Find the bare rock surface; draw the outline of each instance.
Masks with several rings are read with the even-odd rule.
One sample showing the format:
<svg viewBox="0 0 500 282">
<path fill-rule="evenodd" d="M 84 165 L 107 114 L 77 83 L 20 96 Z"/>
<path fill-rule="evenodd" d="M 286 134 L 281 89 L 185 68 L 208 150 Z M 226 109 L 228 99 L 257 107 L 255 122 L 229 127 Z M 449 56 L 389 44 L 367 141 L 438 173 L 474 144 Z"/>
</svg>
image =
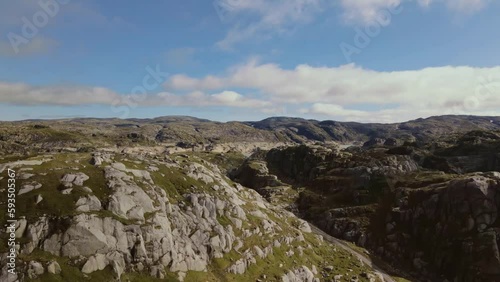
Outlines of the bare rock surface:
<svg viewBox="0 0 500 282">
<path fill-rule="evenodd" d="M 19 195 L 25 194 L 30 192 L 34 190 L 40 189 L 43 185 L 39 183 L 35 182 L 31 182 L 33 183 L 23 185 L 21 189 L 19 189 L 18 194 Z"/>
<path fill-rule="evenodd" d="M 74 174 L 65 174 L 62 178 L 61 180 L 62 184 L 66 186 L 67 187 L 71 187 L 74 185 L 79 186 L 83 186 L 83 183 L 89 179 L 89 178 L 90 177 L 83 173 L 78 173 Z"/>
</svg>

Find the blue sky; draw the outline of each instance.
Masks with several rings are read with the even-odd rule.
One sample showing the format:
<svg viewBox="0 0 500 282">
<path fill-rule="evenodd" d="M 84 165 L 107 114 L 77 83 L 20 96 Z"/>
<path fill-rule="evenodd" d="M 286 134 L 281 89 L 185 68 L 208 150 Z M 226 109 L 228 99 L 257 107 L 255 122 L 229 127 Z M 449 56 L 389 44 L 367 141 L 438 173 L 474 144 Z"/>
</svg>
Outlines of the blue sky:
<svg viewBox="0 0 500 282">
<path fill-rule="evenodd" d="M 0 2 L 0 120 L 78 117 L 151 117 L 167 115 L 188 115 L 217 120 L 256 120 L 271 116 L 296 116 L 319 119 L 349 120 L 367 122 L 392 122 L 443 114 L 500 115 L 500 30 L 500 2 L 491 0 L 221 0 L 210 1 L 178 0 L 116 1 L 43 0 L 37 1 L 20 0 Z"/>
</svg>

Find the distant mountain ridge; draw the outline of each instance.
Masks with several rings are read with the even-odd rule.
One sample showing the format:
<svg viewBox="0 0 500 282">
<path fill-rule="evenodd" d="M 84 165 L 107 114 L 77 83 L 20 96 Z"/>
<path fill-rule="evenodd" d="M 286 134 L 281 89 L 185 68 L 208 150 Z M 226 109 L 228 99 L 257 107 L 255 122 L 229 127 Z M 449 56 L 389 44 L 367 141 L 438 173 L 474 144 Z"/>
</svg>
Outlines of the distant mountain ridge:
<svg viewBox="0 0 500 282">
<path fill-rule="evenodd" d="M 285 117 L 271 117 L 261 121 L 247 122 L 218 122 L 186 116 L 168 116 L 149 119 L 116 119 L 84 118 L 57 120 L 30 120 L 11 122 L 0 122 L 0 149 L 22 146 L 32 146 L 36 145 L 41 147 L 62 146 L 73 146 L 112 145 L 127 146 L 135 144 L 156 144 L 181 142 L 195 144 L 206 144 L 240 142 L 267 142 L 271 143 L 288 142 L 298 143 L 317 142 L 362 143 L 372 139 L 386 139 L 391 138 L 410 142 L 423 141 L 453 134 L 459 134 L 472 131 L 495 131 L 500 130 L 500 117 L 472 116 L 451 116 L 447 115 L 414 120 L 406 122 L 389 124 L 330 121 L 322 121 Z"/>
<path fill-rule="evenodd" d="M 248 123 L 256 128 L 281 132 L 294 140 L 301 141 L 305 139 L 317 141 L 337 141 L 341 142 L 358 141 L 365 141 L 372 138 L 387 138 L 391 137 L 396 138 L 421 140 L 430 137 L 436 137 L 443 134 L 460 133 L 477 130 L 500 130 L 500 117 L 472 116 L 437 116 L 424 119 L 419 119 L 406 122 L 389 124 L 330 121 L 305 120 L 307 119 L 280 117 L 270 118 L 257 122 L 252 122 Z"/>
</svg>

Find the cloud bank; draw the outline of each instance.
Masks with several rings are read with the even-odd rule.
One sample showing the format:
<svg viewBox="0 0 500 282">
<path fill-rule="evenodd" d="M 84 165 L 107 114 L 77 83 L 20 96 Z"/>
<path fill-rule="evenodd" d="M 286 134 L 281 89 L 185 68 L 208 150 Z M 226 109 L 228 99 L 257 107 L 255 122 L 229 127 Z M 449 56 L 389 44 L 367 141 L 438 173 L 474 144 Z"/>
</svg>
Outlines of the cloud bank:
<svg viewBox="0 0 500 282">
<path fill-rule="evenodd" d="M 285 107 L 288 115 L 300 115 L 317 118 L 371 122 L 393 122 L 435 115 L 452 114 L 500 115 L 500 67 L 480 68 L 465 66 L 454 67 L 448 66 L 403 71 L 383 72 L 366 69 L 352 64 L 335 67 L 314 67 L 307 65 L 299 65 L 292 69 L 285 69 L 275 64 L 260 64 L 254 60 L 228 69 L 226 75 L 197 78 L 179 74 L 171 76 L 164 86 L 166 90 L 158 93 L 139 96 L 126 93 L 120 94 L 102 87 L 34 86 L 19 83 L 0 82 L 0 103 L 20 105 L 62 105 L 69 106 L 95 104 L 108 105 L 126 105 L 134 107 L 169 106 L 214 107 L 247 108 L 273 115 L 282 114 Z"/>
<path fill-rule="evenodd" d="M 439 5 L 443 5 L 453 13 L 466 14 L 473 14 L 485 8 L 492 0 L 363 0 L 277 0 L 273 1 L 261 0 L 216 0 L 214 5 L 218 15 L 223 22 L 231 23 L 231 27 L 227 32 L 224 38 L 215 43 L 220 49 L 231 50 L 235 45 L 251 39 L 267 39 L 277 35 L 290 32 L 291 28 L 312 22 L 320 14 L 324 12 L 335 13 L 335 8 L 341 15 L 342 21 L 348 25 L 366 25 L 380 17 L 384 11 L 398 9 L 398 11 L 408 5 L 417 5 L 423 8 L 428 8 Z"/>
<path fill-rule="evenodd" d="M 165 85 L 166 89 L 200 91 L 226 89 L 250 89 L 253 93 L 258 92 L 263 99 L 277 105 L 285 105 L 300 107 L 300 113 L 328 117 L 345 120 L 388 122 L 425 116 L 445 114 L 500 114 L 500 67 L 488 68 L 476 68 L 465 66 L 457 67 L 447 66 L 404 71 L 382 72 L 366 69 L 352 64 L 336 67 L 314 67 L 307 65 L 299 65 L 293 69 L 284 69 L 275 64 L 258 64 L 255 60 L 246 64 L 231 68 L 227 75 L 219 77 L 211 76 L 196 78 L 179 75 L 172 76 Z"/>
</svg>

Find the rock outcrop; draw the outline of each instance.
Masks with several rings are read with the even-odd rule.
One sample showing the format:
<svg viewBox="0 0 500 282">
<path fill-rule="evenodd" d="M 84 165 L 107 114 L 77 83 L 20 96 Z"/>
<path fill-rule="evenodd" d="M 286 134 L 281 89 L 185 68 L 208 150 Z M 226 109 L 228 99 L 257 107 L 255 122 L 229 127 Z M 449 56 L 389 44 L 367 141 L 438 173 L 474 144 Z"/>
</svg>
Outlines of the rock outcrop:
<svg viewBox="0 0 500 282">
<path fill-rule="evenodd" d="M 431 269 L 439 273 L 443 273 L 447 279 L 462 281 L 496 281 L 500 276 L 500 257 L 499 253 L 500 231 L 499 220 L 500 198 L 500 173 L 485 173 L 461 177 L 451 181 L 443 187 L 422 187 L 418 189 L 401 188 L 391 210 L 386 217 L 386 227 L 379 236 L 378 253 L 392 259 L 398 260 L 409 259 L 417 270 L 425 272 Z"/>
<path fill-rule="evenodd" d="M 426 277 L 430 279 L 446 279 L 456 281 L 495 281 L 500 279 L 500 263 L 499 246 L 500 222 L 498 212 L 500 205 L 500 174 L 495 172 L 464 175 L 433 171 L 422 171 L 421 161 L 413 154 L 394 154 L 394 148 L 384 148 L 385 144 L 381 140 L 364 148 L 349 148 L 345 150 L 330 150 L 313 146 L 303 146 L 274 149 L 265 154 L 264 161 L 259 161 L 254 169 L 260 173 L 246 174 L 245 183 L 259 182 L 263 175 L 275 172 L 279 180 L 290 185 L 306 187 L 298 199 L 298 212 L 323 230 L 336 237 L 353 242 L 371 249 L 374 253 L 394 263 L 407 263 L 415 277 Z M 249 170 L 246 163 L 240 171 Z M 468 166 L 458 165 L 466 170 Z"/>
<path fill-rule="evenodd" d="M 121 279 L 132 273 L 140 273 L 160 279 L 175 277 L 179 280 L 191 281 L 193 273 L 202 272 L 209 274 L 222 261 L 226 261 L 225 266 L 218 271 L 238 281 L 257 280 L 254 269 L 261 267 L 263 263 L 274 264 L 279 271 L 273 278 L 288 281 L 315 281 L 316 275 L 311 272 L 311 267 L 321 267 L 322 259 L 316 254 L 333 249 L 311 234 L 311 226 L 291 213 L 271 204 L 255 191 L 231 182 L 217 166 L 201 158 L 185 155 L 161 160 L 135 153 L 123 153 L 119 154 L 96 152 L 88 155 L 87 161 L 78 159 L 60 162 L 71 167 L 75 172 L 60 172 L 58 168 L 49 172 L 60 176 L 59 180 L 38 188 L 47 196 L 50 190 L 65 203 L 57 202 L 59 209 L 52 209 L 44 203 L 54 203 L 50 197 L 37 204 L 37 209 L 48 209 L 47 214 L 20 220 L 16 226 L 16 236 L 24 242 L 19 245 L 19 253 L 25 257 L 36 258 L 42 250 L 45 255 L 38 260 L 19 261 L 18 272 L 21 281 L 49 275 L 70 275 L 64 270 L 77 268 L 77 273 L 91 277 L 97 273 L 105 273 L 112 279 Z M 24 181 L 35 181 L 48 175 L 37 169 L 33 177 Z M 59 186 L 72 189 L 71 193 L 58 193 Z M 1 279 L 8 282 L 9 276 L 3 268 Z M 308 261 L 308 266 L 298 267 L 296 261 Z M 279 258 L 283 255 L 287 257 L 287 264 Z M 360 267 L 359 272 L 368 270 Z M 260 171 L 263 176 L 268 171 Z M 70 208 L 63 212 L 62 207 Z"/>
</svg>

